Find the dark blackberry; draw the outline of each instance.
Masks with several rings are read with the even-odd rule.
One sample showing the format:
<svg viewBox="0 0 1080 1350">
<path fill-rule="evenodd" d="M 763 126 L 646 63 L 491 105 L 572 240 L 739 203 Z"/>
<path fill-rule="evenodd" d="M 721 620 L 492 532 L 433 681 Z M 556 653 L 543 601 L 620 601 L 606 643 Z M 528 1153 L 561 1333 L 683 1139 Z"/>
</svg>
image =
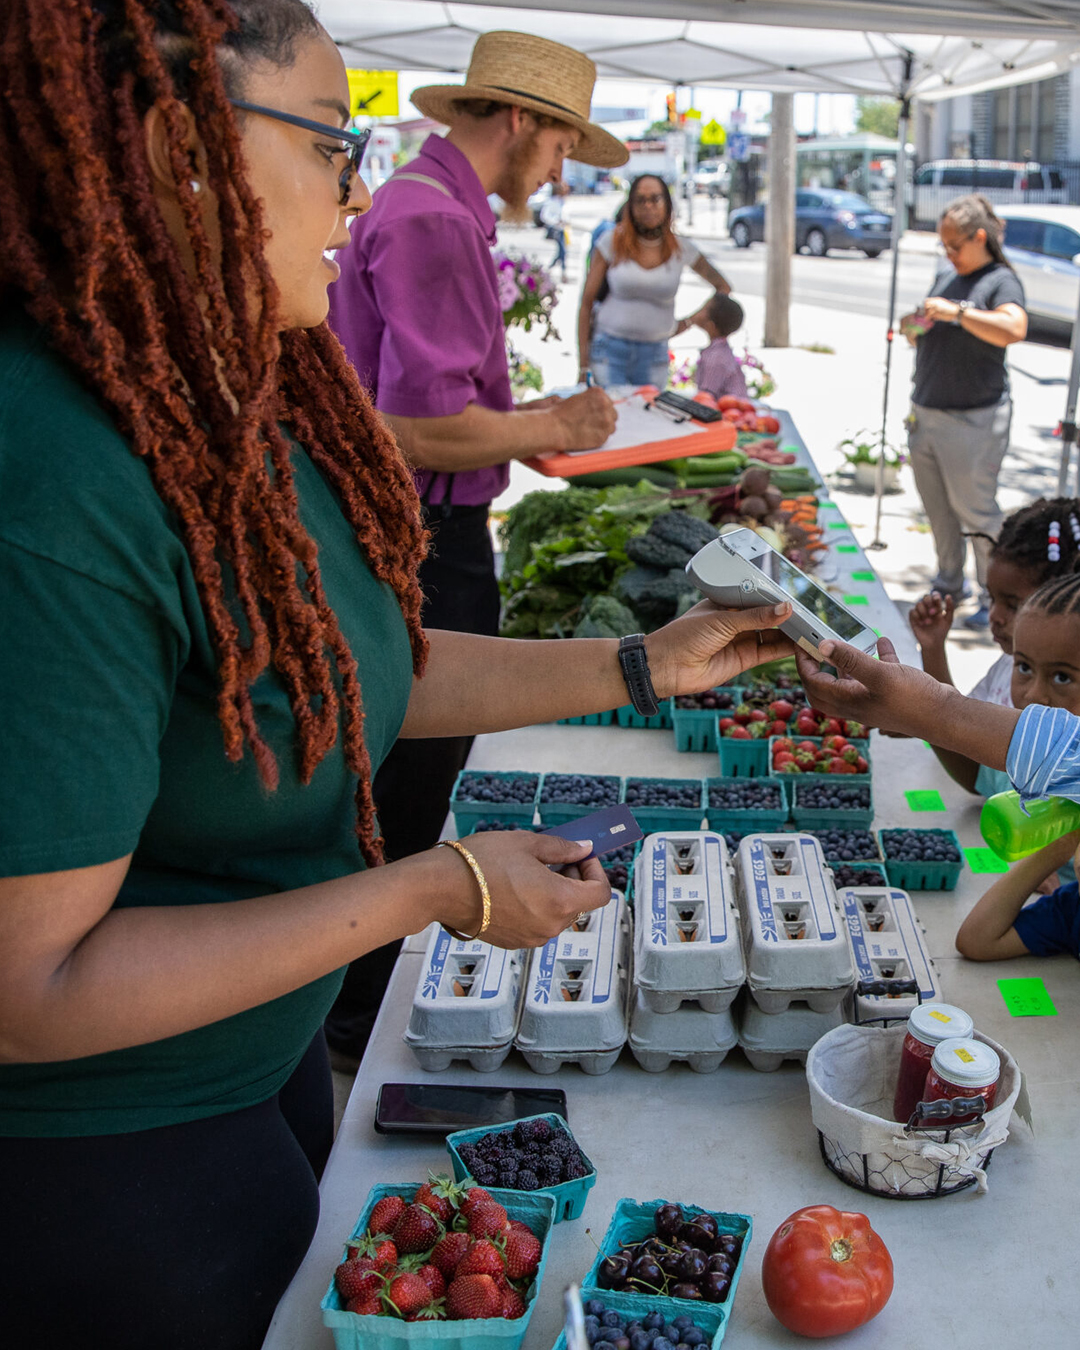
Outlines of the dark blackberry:
<svg viewBox="0 0 1080 1350">
<path fill-rule="evenodd" d="M 549 1161 L 545 1160 L 538 1165 L 537 1174 L 542 1186 L 552 1186 L 561 1183 L 563 1174 L 562 1160 Z"/>
<path fill-rule="evenodd" d="M 575 1149 L 574 1141 L 562 1131 L 556 1131 L 546 1146 L 546 1153 L 562 1159 L 568 1157 Z"/>
<path fill-rule="evenodd" d="M 485 1187 L 497 1186 L 498 1174 L 496 1168 L 487 1163 L 478 1162 L 472 1170 L 472 1174 L 477 1183 Z"/>
<path fill-rule="evenodd" d="M 531 1142 L 519 1150 L 519 1156 L 522 1162 L 533 1163 L 538 1162 L 543 1154 L 539 1143 Z"/>
<path fill-rule="evenodd" d="M 469 1167 L 477 1160 L 478 1156 L 477 1148 L 472 1144 L 468 1143 L 463 1143 L 457 1150 L 460 1158 L 465 1165 Z"/>
<path fill-rule="evenodd" d="M 517 1189 L 530 1191 L 538 1189 L 540 1185 L 539 1179 L 535 1171 L 527 1167 L 521 1169 L 517 1175 Z"/>
<path fill-rule="evenodd" d="M 497 1183 L 499 1187 L 512 1189 L 517 1187 L 519 1172 L 517 1167 L 507 1165 L 499 1168 L 497 1173 L 498 1179 Z"/>
<path fill-rule="evenodd" d="M 579 1156 L 575 1159 L 568 1159 L 565 1165 L 563 1174 L 566 1181 L 580 1179 L 589 1175 L 589 1170 Z"/>
</svg>

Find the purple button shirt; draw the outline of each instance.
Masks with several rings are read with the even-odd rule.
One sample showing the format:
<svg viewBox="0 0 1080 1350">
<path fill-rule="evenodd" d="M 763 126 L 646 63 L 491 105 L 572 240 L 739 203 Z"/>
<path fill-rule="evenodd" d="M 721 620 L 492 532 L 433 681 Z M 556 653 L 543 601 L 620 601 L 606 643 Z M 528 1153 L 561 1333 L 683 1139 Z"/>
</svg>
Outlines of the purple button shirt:
<svg viewBox="0 0 1080 1350">
<path fill-rule="evenodd" d="M 439 417 L 461 413 L 470 402 L 499 411 L 512 411 L 503 321 L 490 249 L 496 238 L 495 219 L 474 169 L 460 150 L 434 133 L 427 139 L 418 157 L 400 170 L 375 192 L 372 209 L 353 224 L 351 245 L 338 256 L 342 276 L 331 286 L 329 321 L 380 411 L 410 417 Z M 485 504 L 505 489 L 510 477 L 508 464 L 451 474 L 416 473 L 418 492 L 436 503 L 446 500 L 459 504 Z M 443 184 L 448 191 L 407 179 L 396 183 L 397 174 L 419 174 Z"/>
<path fill-rule="evenodd" d="M 700 353 L 696 375 L 697 388 L 718 398 L 724 395 L 732 395 L 743 398 L 748 398 L 747 388 L 740 363 L 726 339 L 718 338 Z"/>
</svg>

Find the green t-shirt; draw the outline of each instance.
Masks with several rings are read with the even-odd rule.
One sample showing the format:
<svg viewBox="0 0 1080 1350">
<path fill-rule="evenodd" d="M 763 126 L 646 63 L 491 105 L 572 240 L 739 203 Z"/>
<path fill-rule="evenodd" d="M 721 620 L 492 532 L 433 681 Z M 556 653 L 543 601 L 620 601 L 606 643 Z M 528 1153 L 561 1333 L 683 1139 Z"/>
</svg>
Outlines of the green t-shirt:
<svg viewBox="0 0 1080 1350">
<path fill-rule="evenodd" d="M 216 662 L 188 557 L 174 517 L 106 411 L 21 312 L 0 311 L 0 849 L 0 875 L 23 875 L 89 866 L 135 854 L 116 906 L 218 903 L 292 889 L 361 870 L 355 831 L 354 776 L 344 764 L 340 739 L 304 787 L 296 774 L 293 719 L 283 686 L 271 671 L 252 690 L 260 729 L 277 755 L 282 781 L 274 793 L 263 789 L 249 751 L 238 765 L 227 761 L 215 706 Z M 67 1136 L 135 1131 L 241 1109 L 272 1097 L 293 1071 L 341 986 L 340 971 L 242 1014 L 151 1044 L 63 1063 L 0 1066 L 0 1136 Z M 365 741 L 375 767 L 392 746 L 405 713 L 413 675 L 407 629 L 393 590 L 375 580 L 332 490 L 306 454 L 296 448 L 292 457 L 302 522 L 318 544 L 323 585 L 357 662 L 365 712 Z"/>
</svg>

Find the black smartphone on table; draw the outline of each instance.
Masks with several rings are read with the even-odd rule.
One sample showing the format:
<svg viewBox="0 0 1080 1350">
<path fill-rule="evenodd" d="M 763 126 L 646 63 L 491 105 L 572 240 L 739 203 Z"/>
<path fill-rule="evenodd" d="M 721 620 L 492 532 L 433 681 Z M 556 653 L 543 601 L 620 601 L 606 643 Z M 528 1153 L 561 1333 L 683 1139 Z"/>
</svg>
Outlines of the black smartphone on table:
<svg viewBox="0 0 1080 1350">
<path fill-rule="evenodd" d="M 520 1118 L 553 1112 L 568 1120 L 565 1093 L 559 1089 L 523 1088 L 425 1083 L 384 1083 L 380 1087 L 374 1124 L 377 1132 L 445 1135 L 463 1129 L 500 1125 Z"/>
</svg>

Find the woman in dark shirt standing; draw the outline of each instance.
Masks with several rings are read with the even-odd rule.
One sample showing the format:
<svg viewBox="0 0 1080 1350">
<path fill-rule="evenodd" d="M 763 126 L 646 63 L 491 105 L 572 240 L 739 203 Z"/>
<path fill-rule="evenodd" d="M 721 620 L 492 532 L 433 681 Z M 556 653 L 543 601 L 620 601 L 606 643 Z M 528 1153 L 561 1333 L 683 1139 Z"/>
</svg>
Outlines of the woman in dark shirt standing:
<svg viewBox="0 0 1080 1350">
<path fill-rule="evenodd" d="M 997 477 L 1009 442 L 1012 409 L 1004 348 L 1025 338 L 1027 331 L 1023 286 L 1002 252 L 1003 225 L 984 196 L 972 194 L 950 203 L 940 219 L 938 232 L 947 257 L 920 312 L 903 318 L 900 328 L 917 348 L 912 407 L 909 419 L 909 446 L 916 484 L 932 529 L 937 557 L 937 574 L 931 588 L 959 603 L 964 594 L 965 532 L 995 538 L 1003 518 L 996 500 Z M 989 608 L 985 579 L 989 542 L 976 538 L 973 543 L 980 594 L 979 609 L 965 621 L 969 627 L 988 628 Z"/>
</svg>

